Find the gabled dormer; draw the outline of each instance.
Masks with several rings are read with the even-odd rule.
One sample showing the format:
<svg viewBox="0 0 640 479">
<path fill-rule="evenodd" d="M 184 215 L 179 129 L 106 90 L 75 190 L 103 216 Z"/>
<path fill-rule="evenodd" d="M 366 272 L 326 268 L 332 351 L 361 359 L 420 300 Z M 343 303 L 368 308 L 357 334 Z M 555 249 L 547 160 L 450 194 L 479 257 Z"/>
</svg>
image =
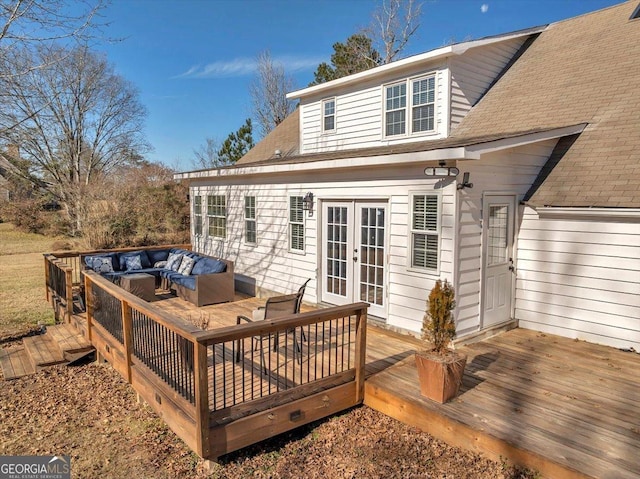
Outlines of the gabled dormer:
<svg viewBox="0 0 640 479">
<path fill-rule="evenodd" d="M 286 96 L 290 99 L 300 99 L 300 154 L 389 145 L 417 141 L 446 138 L 471 108 L 484 94 L 526 45 L 528 40 L 546 28 L 538 27 L 531 29 L 447 46 L 356 74 L 293 92 Z"/>
</svg>

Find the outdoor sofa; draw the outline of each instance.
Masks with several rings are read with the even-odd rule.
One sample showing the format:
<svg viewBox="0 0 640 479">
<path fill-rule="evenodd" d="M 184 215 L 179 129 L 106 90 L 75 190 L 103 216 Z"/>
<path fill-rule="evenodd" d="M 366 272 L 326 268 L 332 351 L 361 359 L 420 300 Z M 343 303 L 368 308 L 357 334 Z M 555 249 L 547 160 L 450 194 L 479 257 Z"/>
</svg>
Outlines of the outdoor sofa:
<svg viewBox="0 0 640 479">
<path fill-rule="evenodd" d="M 147 248 L 133 251 L 117 251 L 82 254 L 80 259 L 83 270 L 91 269 L 118 285 L 122 277 L 129 274 L 147 273 L 156 277 L 156 285 L 162 284 L 174 291 L 180 297 L 198 306 L 233 301 L 234 297 L 234 262 L 178 248 Z"/>
</svg>

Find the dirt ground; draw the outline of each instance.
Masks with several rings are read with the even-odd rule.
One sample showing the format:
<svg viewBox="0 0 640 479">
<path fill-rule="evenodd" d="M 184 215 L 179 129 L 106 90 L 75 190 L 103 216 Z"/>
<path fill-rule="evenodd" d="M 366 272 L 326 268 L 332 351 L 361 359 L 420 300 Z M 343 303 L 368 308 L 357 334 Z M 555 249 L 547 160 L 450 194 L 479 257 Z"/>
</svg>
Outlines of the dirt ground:
<svg viewBox="0 0 640 479">
<path fill-rule="evenodd" d="M 530 479 L 536 477 L 534 473 L 492 461 L 447 445 L 422 432 L 378 413 L 368 407 L 360 407 L 228 455 L 210 469 L 145 405 L 137 403 L 135 393 L 110 366 L 89 363 L 79 366 L 50 368 L 32 376 L 10 381 L 0 378 L 0 455 L 69 455 L 72 459 L 72 477 L 77 478 L 289 478 L 429 478 Z M 21 340 L 5 336 L 0 338 L 3 347 L 17 347 Z"/>
</svg>

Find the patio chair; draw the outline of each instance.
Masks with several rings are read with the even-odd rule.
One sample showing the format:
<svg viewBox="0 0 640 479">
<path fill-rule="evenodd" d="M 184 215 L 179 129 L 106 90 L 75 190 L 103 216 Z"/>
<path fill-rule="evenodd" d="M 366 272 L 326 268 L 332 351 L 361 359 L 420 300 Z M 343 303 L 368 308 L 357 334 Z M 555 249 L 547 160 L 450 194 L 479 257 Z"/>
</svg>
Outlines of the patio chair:
<svg viewBox="0 0 640 479">
<path fill-rule="evenodd" d="M 248 322 L 252 322 L 276 319 L 299 313 L 306 286 L 310 280 L 309 278 L 300 288 L 297 293 L 269 298 L 264 306 L 254 310 L 251 318 L 241 315 L 237 316 L 237 325 L 243 321 Z M 257 336 L 252 339 L 252 348 L 256 351 L 259 344 L 261 351 L 261 365 L 266 374 L 267 373 L 264 355 L 263 344 L 264 337 Z M 295 332 L 292 328 L 285 333 L 293 332 L 294 348 L 294 356 L 298 352 L 298 360 L 301 364 L 301 349 L 296 337 Z M 273 351 L 277 351 L 279 347 L 279 335 L 276 335 L 274 339 Z M 240 344 L 238 344 L 236 355 L 236 362 L 239 362 L 241 358 L 241 351 Z M 303 330 L 301 331 L 301 337 L 303 341 L 307 340 Z"/>
</svg>

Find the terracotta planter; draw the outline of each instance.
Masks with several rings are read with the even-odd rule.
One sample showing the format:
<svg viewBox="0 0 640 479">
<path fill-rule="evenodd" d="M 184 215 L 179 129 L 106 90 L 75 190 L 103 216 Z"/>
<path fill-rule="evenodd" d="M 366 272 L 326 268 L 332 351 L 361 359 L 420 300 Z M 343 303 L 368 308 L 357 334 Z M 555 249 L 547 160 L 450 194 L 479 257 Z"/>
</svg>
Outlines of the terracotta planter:
<svg viewBox="0 0 640 479">
<path fill-rule="evenodd" d="M 417 352 L 415 356 L 416 365 L 418 372 L 420 383 L 421 394 L 426 397 L 440 403 L 445 403 L 457 395 L 461 384 L 467 358 L 466 355 L 457 352 L 449 351 L 446 356 L 442 357 L 429 352 Z"/>
</svg>

